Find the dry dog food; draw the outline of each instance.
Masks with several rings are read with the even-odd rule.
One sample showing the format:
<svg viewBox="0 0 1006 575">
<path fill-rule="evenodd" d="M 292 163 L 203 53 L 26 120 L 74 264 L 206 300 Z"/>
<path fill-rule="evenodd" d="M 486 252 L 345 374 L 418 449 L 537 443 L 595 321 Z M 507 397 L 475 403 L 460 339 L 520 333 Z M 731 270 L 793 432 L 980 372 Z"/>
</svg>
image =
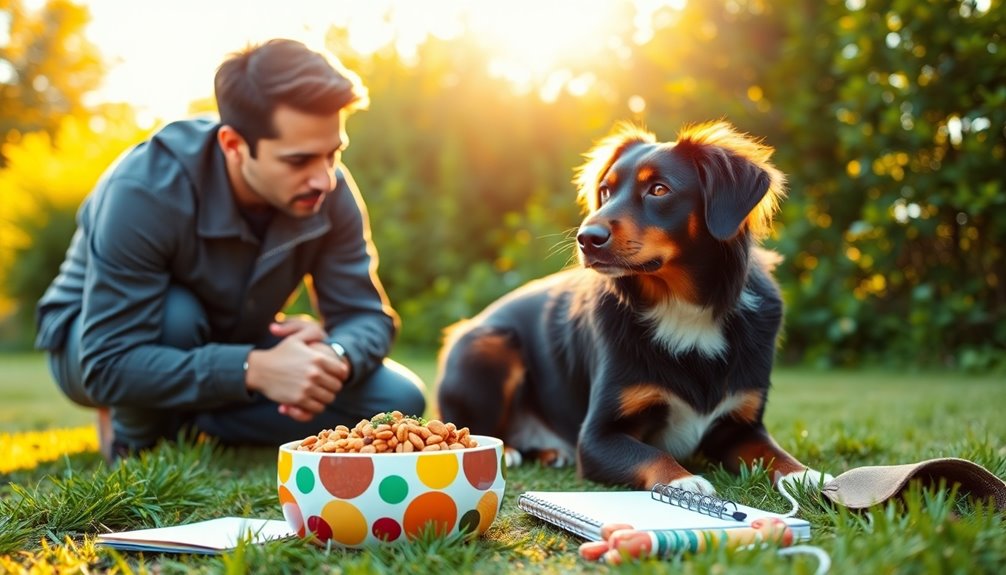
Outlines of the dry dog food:
<svg viewBox="0 0 1006 575">
<path fill-rule="evenodd" d="M 458 430 L 454 424 L 433 420 L 425 421 L 420 418 L 404 416 L 400 411 L 380 413 L 369 420 L 363 419 L 352 429 L 342 425 L 332 429 L 326 429 L 301 441 L 296 450 L 338 453 L 406 453 L 418 451 L 435 451 L 464 449 L 478 446 L 466 426 Z"/>
</svg>

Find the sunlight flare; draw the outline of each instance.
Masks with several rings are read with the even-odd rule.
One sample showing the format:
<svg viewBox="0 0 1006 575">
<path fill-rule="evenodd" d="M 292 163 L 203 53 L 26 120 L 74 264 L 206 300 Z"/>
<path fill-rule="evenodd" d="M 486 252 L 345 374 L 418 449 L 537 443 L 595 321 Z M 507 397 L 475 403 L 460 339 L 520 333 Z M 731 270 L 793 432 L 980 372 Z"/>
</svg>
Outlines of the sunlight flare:
<svg viewBox="0 0 1006 575">
<path fill-rule="evenodd" d="M 85 0 L 92 17 L 87 36 L 97 44 L 110 66 L 102 87 L 87 99 L 91 102 L 130 102 L 136 108 L 142 126 L 149 126 L 157 120 L 170 120 L 190 114 L 189 102 L 212 97 L 212 76 L 222 57 L 247 45 L 280 36 L 301 41 L 313 49 L 348 49 L 364 56 L 392 49 L 403 62 L 417 66 L 420 46 L 430 38 L 450 40 L 466 35 L 476 40 L 479 48 L 487 53 L 490 74 L 509 80 L 518 92 L 539 91 L 546 100 L 565 89 L 585 92 L 595 80 L 588 72 L 600 54 L 608 53 L 628 57 L 627 41 L 643 44 L 653 38 L 655 15 L 683 10 L 686 0 L 625 0 L 591 3 L 570 0 L 514 0 L 505 3 L 469 2 L 462 0 L 370 0 L 366 2 L 323 0 L 302 0 L 279 12 L 263 1 L 257 10 L 248 8 L 249 3 L 225 0 L 208 5 L 198 0 L 178 0 L 169 4 L 123 3 L 113 0 Z M 121 26 L 121 21 L 158 21 L 159 27 Z M 186 42 L 175 42 L 172 30 L 187 29 Z M 335 36 L 342 37 L 347 45 L 332 46 Z"/>
</svg>

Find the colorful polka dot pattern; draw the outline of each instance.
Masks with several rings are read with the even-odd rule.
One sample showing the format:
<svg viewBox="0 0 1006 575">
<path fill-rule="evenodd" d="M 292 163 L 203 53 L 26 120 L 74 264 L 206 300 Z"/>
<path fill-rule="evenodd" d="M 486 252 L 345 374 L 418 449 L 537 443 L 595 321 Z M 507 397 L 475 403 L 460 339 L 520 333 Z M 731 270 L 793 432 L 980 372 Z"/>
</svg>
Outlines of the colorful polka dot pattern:
<svg viewBox="0 0 1006 575">
<path fill-rule="evenodd" d="M 430 530 L 441 536 L 462 531 L 476 536 L 489 529 L 499 510 L 505 486 L 505 468 L 501 441 L 492 438 L 477 436 L 479 448 L 437 453 L 369 456 L 299 452 L 281 448 L 277 468 L 279 498 L 285 520 L 302 536 L 312 535 L 317 542 L 352 547 L 409 541 Z"/>
</svg>

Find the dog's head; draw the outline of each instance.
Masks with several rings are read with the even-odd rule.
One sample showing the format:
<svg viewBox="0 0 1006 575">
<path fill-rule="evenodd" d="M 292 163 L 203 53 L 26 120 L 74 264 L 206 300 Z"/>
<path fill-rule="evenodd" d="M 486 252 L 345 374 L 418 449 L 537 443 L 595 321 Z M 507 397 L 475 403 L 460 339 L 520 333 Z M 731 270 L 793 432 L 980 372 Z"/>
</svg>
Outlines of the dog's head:
<svg viewBox="0 0 1006 575">
<path fill-rule="evenodd" d="M 577 234 L 581 264 L 612 278 L 639 277 L 652 297 L 672 296 L 701 305 L 709 304 L 704 294 L 729 272 L 723 266 L 741 266 L 741 283 L 750 247 L 768 233 L 777 202 L 784 195 L 784 176 L 768 162 L 772 149 L 741 133 L 724 121 L 685 128 L 675 142 L 659 143 L 651 132 L 625 124 L 587 153 L 587 163 L 579 168 L 576 179 L 580 200 L 588 212 Z M 740 286 L 734 285 L 729 289 L 739 295 Z M 740 261 L 717 261 L 726 256 Z"/>
</svg>

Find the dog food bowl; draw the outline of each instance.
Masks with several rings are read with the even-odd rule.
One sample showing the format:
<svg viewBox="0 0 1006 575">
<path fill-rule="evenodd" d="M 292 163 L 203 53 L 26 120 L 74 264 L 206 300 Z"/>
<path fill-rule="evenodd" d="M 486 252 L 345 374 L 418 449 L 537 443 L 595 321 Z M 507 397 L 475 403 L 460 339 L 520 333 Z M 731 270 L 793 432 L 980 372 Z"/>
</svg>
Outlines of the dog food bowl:
<svg viewBox="0 0 1006 575">
<path fill-rule="evenodd" d="M 504 495 L 505 475 L 502 440 L 493 437 L 472 435 L 478 447 L 436 452 L 389 453 L 327 453 L 297 450 L 300 440 L 280 445 L 278 460 L 278 492 L 283 514 L 289 525 L 302 537 L 313 535 L 316 542 L 352 548 L 401 543 L 413 540 L 425 531 L 432 530 L 441 537 L 465 532 L 474 537 L 485 532 L 496 518 Z"/>
</svg>

